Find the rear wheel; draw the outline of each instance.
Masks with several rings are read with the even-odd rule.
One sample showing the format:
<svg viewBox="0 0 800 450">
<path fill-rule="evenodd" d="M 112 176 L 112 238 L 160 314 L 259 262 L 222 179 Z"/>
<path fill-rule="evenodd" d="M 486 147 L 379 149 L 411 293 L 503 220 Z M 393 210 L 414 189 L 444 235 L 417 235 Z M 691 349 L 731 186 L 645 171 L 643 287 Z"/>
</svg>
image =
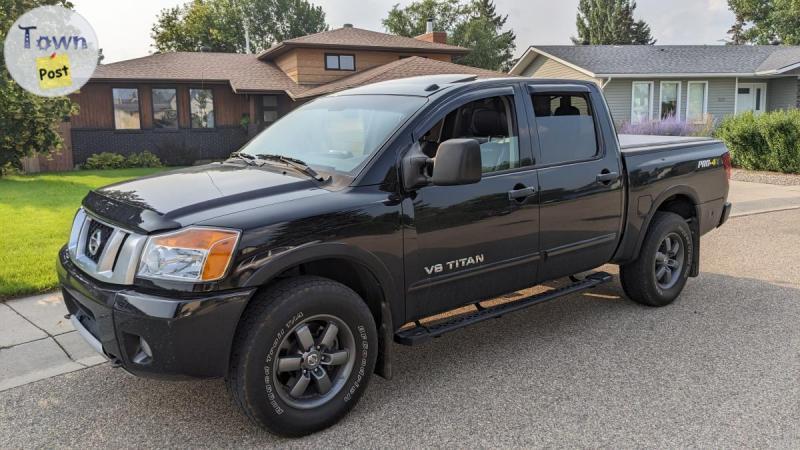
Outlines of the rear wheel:
<svg viewBox="0 0 800 450">
<path fill-rule="evenodd" d="M 659 212 L 655 216 L 651 225 L 647 232 L 638 258 L 632 262 L 620 267 L 620 278 L 623 289 L 629 298 L 644 305 L 657 307 L 669 305 L 680 295 L 689 277 L 694 251 L 691 231 L 685 219 L 675 213 Z"/>
<path fill-rule="evenodd" d="M 337 422 L 353 407 L 365 389 L 374 368 L 377 354 L 377 335 L 373 318 L 366 304 L 355 292 L 341 284 L 325 278 L 304 276 L 279 282 L 261 295 L 246 312 L 235 340 L 229 375 L 226 380 L 230 392 L 245 414 L 257 424 L 277 434 L 288 436 L 302 436 L 325 428 Z"/>
</svg>

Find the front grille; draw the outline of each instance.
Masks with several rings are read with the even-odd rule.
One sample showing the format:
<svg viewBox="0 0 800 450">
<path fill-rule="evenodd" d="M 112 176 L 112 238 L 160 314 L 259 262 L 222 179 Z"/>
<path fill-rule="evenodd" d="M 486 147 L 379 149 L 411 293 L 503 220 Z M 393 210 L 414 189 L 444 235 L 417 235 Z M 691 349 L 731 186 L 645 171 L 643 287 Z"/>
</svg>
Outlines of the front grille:
<svg viewBox="0 0 800 450">
<path fill-rule="evenodd" d="M 69 256 L 72 261 L 81 271 L 94 278 L 108 283 L 129 285 L 133 284 L 140 255 L 147 239 L 146 235 L 138 234 L 122 228 L 108 224 L 80 209 L 73 222 L 73 228 L 70 234 L 69 249 Z"/>
<path fill-rule="evenodd" d="M 95 220 L 91 220 L 89 224 L 84 251 L 85 255 L 94 262 L 98 263 L 101 256 L 111 236 L 113 229 L 110 227 Z"/>
</svg>

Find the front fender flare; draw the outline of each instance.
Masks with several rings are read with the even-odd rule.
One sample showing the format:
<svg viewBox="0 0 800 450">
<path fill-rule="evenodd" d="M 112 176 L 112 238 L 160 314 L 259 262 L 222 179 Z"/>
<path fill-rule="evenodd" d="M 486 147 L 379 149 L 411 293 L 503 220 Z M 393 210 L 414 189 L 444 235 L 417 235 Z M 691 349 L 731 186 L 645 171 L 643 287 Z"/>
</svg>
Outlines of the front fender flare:
<svg viewBox="0 0 800 450">
<path fill-rule="evenodd" d="M 290 269 L 304 263 L 332 258 L 348 260 L 365 268 L 372 276 L 377 283 L 381 294 L 381 323 L 377 324 L 381 343 L 376 372 L 385 378 L 391 378 L 391 352 L 395 329 L 394 324 L 394 318 L 403 319 L 405 314 L 403 298 L 398 293 L 395 282 L 390 271 L 382 261 L 375 255 L 360 248 L 342 243 L 321 243 L 314 242 L 295 247 L 261 261 L 258 268 L 243 282 L 245 287 L 259 287 L 267 285 L 276 277 Z"/>
</svg>

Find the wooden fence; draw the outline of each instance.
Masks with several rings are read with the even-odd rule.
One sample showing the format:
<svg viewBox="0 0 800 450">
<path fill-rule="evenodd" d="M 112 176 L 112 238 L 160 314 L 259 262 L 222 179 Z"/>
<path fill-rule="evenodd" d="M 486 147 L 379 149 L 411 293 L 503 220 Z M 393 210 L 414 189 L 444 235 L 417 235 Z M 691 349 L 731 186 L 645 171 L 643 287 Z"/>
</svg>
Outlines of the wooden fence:
<svg viewBox="0 0 800 450">
<path fill-rule="evenodd" d="M 59 134 L 62 136 L 63 142 L 62 148 L 47 155 L 37 155 L 21 159 L 24 172 L 29 173 L 48 172 L 69 171 L 74 169 L 73 155 L 71 141 L 71 126 L 70 122 L 62 122 L 59 126 Z"/>
</svg>

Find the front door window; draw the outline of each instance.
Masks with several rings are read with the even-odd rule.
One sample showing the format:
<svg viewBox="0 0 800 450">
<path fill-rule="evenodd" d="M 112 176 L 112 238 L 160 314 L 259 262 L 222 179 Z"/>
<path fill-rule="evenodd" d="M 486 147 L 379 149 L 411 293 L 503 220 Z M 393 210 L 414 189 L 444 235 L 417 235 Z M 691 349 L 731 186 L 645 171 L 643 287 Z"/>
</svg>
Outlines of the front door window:
<svg viewBox="0 0 800 450">
<path fill-rule="evenodd" d="M 763 113 L 766 109 L 766 83 L 739 83 L 737 91 L 737 99 L 736 112 L 739 113 L 751 111 L 757 114 Z"/>
</svg>

